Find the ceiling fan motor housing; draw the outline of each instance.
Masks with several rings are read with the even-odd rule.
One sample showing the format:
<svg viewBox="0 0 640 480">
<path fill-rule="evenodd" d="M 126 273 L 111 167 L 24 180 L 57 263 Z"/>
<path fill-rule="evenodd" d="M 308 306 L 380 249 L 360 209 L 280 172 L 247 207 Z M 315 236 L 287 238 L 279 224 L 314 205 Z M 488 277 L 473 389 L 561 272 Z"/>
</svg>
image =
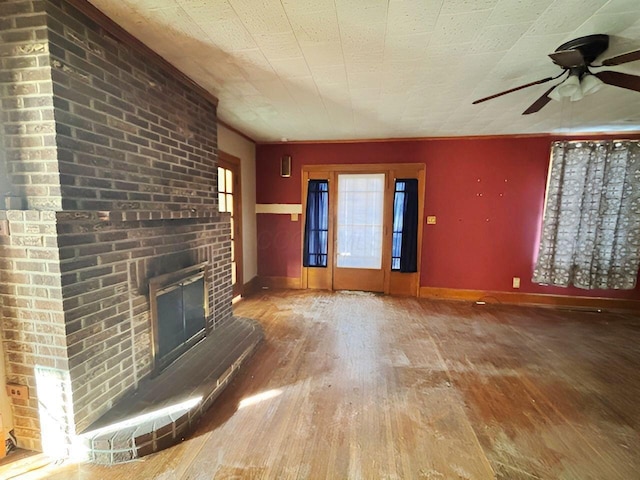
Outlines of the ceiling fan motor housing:
<svg viewBox="0 0 640 480">
<path fill-rule="evenodd" d="M 609 36 L 605 34 L 595 34 L 574 39 L 559 46 L 556 50 L 556 52 L 571 50 L 578 50 L 584 59 L 585 67 L 589 65 L 607 49 L 609 45 Z"/>
</svg>

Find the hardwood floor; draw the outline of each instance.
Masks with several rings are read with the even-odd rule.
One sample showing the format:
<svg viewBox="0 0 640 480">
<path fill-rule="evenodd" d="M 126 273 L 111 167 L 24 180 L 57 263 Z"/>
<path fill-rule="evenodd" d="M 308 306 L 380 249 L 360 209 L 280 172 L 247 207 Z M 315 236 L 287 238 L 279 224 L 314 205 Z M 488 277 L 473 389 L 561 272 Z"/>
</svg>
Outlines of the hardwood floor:
<svg viewBox="0 0 640 480">
<path fill-rule="evenodd" d="M 246 368 L 214 405 L 194 434 L 179 445 L 133 463 L 112 467 L 81 465 L 45 469 L 21 478 L 78 479 L 414 479 L 571 479 L 640 479 L 640 317 L 629 314 L 593 313 L 497 305 L 475 306 L 470 304 L 388 297 L 365 293 L 290 291 L 262 293 L 235 306 L 236 315 L 257 319 L 265 326 L 266 340 Z"/>
</svg>

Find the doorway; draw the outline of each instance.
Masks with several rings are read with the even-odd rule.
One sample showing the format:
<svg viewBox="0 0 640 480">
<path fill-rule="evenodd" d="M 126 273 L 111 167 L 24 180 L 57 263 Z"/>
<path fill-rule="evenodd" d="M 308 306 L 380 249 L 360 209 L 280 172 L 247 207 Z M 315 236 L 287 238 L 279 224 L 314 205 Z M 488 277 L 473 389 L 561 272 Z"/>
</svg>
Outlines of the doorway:
<svg viewBox="0 0 640 480">
<path fill-rule="evenodd" d="M 242 244 L 242 211 L 241 188 L 241 179 L 240 175 L 241 165 L 240 159 L 224 152 L 220 151 L 218 157 L 218 189 L 219 211 L 230 213 L 231 237 L 231 278 L 233 289 L 233 296 L 235 297 L 242 294 L 243 285 Z"/>
<path fill-rule="evenodd" d="M 303 166 L 303 219 L 302 223 L 303 251 L 302 287 L 335 290 L 357 290 L 417 296 L 419 287 L 422 230 L 425 164 L 380 164 L 376 165 L 323 165 Z M 413 258 L 414 268 L 406 268 L 406 261 L 400 267 L 399 252 L 401 243 L 403 218 L 398 218 L 399 185 L 405 185 L 408 181 L 415 182 L 414 207 L 412 212 Z"/>
<path fill-rule="evenodd" d="M 337 290 L 358 290 L 378 292 L 384 292 L 384 271 L 382 267 L 383 247 L 384 209 L 386 174 L 382 173 L 369 173 L 349 174 L 337 173 L 337 184 L 336 249 L 334 260 L 333 288 Z"/>
</svg>

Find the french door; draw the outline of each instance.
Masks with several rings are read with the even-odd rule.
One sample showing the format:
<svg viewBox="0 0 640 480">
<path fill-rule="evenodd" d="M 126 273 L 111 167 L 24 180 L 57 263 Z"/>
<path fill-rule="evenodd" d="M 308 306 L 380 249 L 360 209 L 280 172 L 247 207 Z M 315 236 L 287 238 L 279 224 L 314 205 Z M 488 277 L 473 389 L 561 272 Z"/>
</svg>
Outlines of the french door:
<svg viewBox="0 0 640 480">
<path fill-rule="evenodd" d="M 368 173 L 346 174 L 338 173 L 337 179 L 336 251 L 333 267 L 333 288 L 339 290 L 358 290 L 380 292 L 384 291 L 383 253 L 385 216 L 384 208 L 385 204 L 386 173 Z"/>
<path fill-rule="evenodd" d="M 420 247 L 422 235 L 421 220 L 423 216 L 424 182 L 424 164 L 382 164 L 378 165 L 331 165 L 303 167 L 303 264 L 301 284 L 304 288 L 343 290 L 356 290 L 411 295 L 417 295 L 419 286 Z M 417 233 L 417 268 L 409 272 L 401 272 L 397 256 L 399 228 L 403 220 L 397 218 L 397 204 L 400 199 L 397 185 L 404 185 L 402 179 L 417 179 L 418 189 L 418 209 L 413 231 Z M 305 231 L 315 233 L 312 237 L 305 235 Z"/>
<path fill-rule="evenodd" d="M 218 165 L 218 189 L 219 211 L 230 213 L 231 233 L 231 277 L 234 297 L 242 294 L 243 281 L 242 266 L 242 237 L 241 198 L 240 167 L 240 159 L 223 152 L 219 152 Z"/>
</svg>

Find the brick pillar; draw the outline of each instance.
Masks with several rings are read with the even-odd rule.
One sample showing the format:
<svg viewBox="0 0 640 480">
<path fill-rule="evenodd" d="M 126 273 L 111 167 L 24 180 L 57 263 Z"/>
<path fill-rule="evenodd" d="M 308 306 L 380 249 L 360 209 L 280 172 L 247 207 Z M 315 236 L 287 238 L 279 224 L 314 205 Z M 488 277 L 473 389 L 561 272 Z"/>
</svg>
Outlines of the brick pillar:
<svg viewBox="0 0 640 480">
<path fill-rule="evenodd" d="M 36 367 L 47 367 L 64 371 L 68 370 L 65 328 L 58 256 L 55 212 L 27 210 L 21 211 L 0 211 L 0 221 L 6 221 L 10 235 L 0 236 L 0 293 L 3 345 L 6 358 L 7 382 L 29 386 L 29 399 L 12 399 L 15 433 L 20 447 L 36 450 L 42 449 L 39 409 L 48 410 L 52 402 L 57 403 L 54 392 L 48 391 L 41 394 L 35 373 Z M 53 445 L 62 439 L 49 439 Z M 71 435 L 72 431 L 67 428 L 64 434 Z"/>
<path fill-rule="evenodd" d="M 0 140 L 0 172 L 5 174 L 0 185 L 0 220 L 5 226 L 4 235 L 0 235 L 0 317 L 2 324 L 2 340 L 6 358 L 7 382 L 29 386 L 29 398 L 12 400 L 16 436 L 21 447 L 37 450 L 42 448 L 39 409 L 48 408 L 55 395 L 38 393 L 35 368 L 68 369 L 55 213 L 61 206 L 51 79 L 48 49 L 48 34 L 43 1 L 0 1 Z M 63 437 L 50 438 L 65 445 L 71 431 L 66 427 L 62 427 Z"/>
</svg>

